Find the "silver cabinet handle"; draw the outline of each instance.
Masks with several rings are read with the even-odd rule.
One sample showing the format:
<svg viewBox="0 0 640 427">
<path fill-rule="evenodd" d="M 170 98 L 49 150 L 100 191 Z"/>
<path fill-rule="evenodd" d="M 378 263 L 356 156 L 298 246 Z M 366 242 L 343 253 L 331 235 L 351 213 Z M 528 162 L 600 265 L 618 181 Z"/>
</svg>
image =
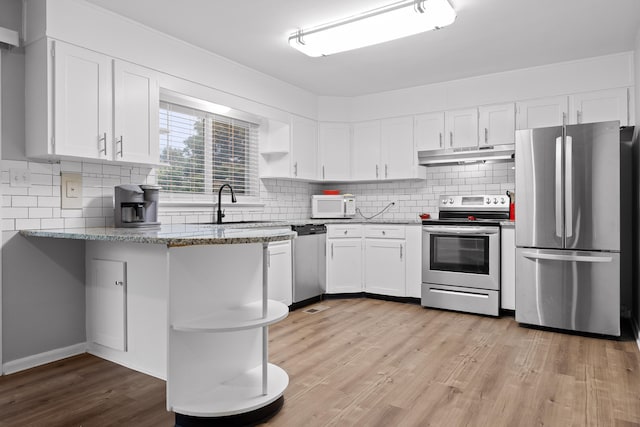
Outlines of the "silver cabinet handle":
<svg viewBox="0 0 640 427">
<path fill-rule="evenodd" d="M 115 285 L 118 286 L 124 286 L 124 285 L 123 281 L 115 281 Z"/>
<path fill-rule="evenodd" d="M 107 156 L 107 136 L 106 132 L 104 132 L 102 137 L 98 139 L 99 144 L 98 145 L 99 150 L 98 153 L 103 152 L 104 152 L 105 156 Z M 100 148 L 100 144 L 101 140 L 103 143 L 103 148 Z"/>
<path fill-rule="evenodd" d="M 116 139 L 116 155 L 119 155 L 122 159 L 123 155 L 123 136 L 121 135 L 119 139 Z M 120 147 L 118 151 L 118 143 Z"/>
<path fill-rule="evenodd" d="M 484 128 L 484 134 L 485 144 L 489 143 L 488 142 L 488 128 Z"/>
<path fill-rule="evenodd" d="M 295 162 L 294 165 L 294 176 L 296 176 L 297 178 L 298 172 L 298 162 Z"/>
<path fill-rule="evenodd" d="M 333 260 L 334 254 L 334 245 L 332 242 L 331 247 L 331 257 Z"/>
<path fill-rule="evenodd" d="M 453 133 L 452 131 L 448 132 L 450 133 L 450 146 L 453 146 Z"/>
<path fill-rule="evenodd" d="M 579 110 L 577 110 L 577 115 L 576 113 L 577 119 L 577 124 L 581 124 L 582 122 L 582 112 Z"/>
<path fill-rule="evenodd" d="M 439 132 L 439 145 L 442 149 L 443 145 L 443 137 L 442 132 Z"/>
<path fill-rule="evenodd" d="M 271 261 L 271 253 L 267 248 L 267 268 L 270 268 L 271 266 L 270 259 Z"/>
<path fill-rule="evenodd" d="M 403 255 L 403 245 L 400 245 L 400 258 L 402 261 Z"/>
<path fill-rule="evenodd" d="M 347 235 L 348 231 L 349 230 L 344 230 L 344 234 Z"/>
<path fill-rule="evenodd" d="M 376 165 L 376 178 L 380 177 L 379 176 L 379 167 L 380 166 Z"/>
<path fill-rule="evenodd" d="M 381 232 L 383 236 L 386 235 L 386 231 L 382 230 Z"/>
<path fill-rule="evenodd" d="M 389 177 L 388 176 L 388 164 L 385 164 L 385 178 Z"/>
<path fill-rule="evenodd" d="M 323 164 L 322 169 L 322 178 L 325 179 L 325 167 Z"/>
<path fill-rule="evenodd" d="M 562 124 L 565 125 L 566 125 L 566 114 L 564 111 L 562 114 Z"/>
</svg>

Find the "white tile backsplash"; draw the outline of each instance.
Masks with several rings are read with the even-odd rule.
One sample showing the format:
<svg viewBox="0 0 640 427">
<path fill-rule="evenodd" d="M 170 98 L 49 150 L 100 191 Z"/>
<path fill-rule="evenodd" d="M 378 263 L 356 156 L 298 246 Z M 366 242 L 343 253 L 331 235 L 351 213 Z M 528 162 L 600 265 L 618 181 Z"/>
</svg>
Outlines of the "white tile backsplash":
<svg viewBox="0 0 640 427">
<path fill-rule="evenodd" d="M 155 183 L 155 170 L 148 168 L 73 161 L 54 163 L 3 160 L 1 164 L 3 230 L 7 231 L 25 228 L 51 228 L 113 225 L 113 187 L 120 184 L 133 183 Z M 422 212 L 436 213 L 440 194 L 489 193 L 501 194 L 514 188 L 513 162 L 502 163 L 477 165 L 441 166 L 428 168 L 426 181 L 411 181 L 329 184 L 309 183 L 283 179 L 266 179 L 260 181 L 260 203 L 256 205 L 245 205 L 241 207 L 225 207 L 226 221 L 258 220 L 294 220 L 310 218 L 311 212 L 310 195 L 320 194 L 322 189 L 336 189 L 356 195 L 359 210 L 366 216 L 374 215 L 390 203 L 396 203 L 378 218 L 386 219 L 413 220 Z M 83 209 L 60 209 L 60 176 L 61 172 L 83 173 Z M 163 224 L 194 222 L 210 222 L 215 220 L 215 208 L 162 207 L 159 212 L 159 219 Z M 9 169 L 29 169 L 31 173 L 31 185 L 27 187 L 10 187 Z"/>
</svg>

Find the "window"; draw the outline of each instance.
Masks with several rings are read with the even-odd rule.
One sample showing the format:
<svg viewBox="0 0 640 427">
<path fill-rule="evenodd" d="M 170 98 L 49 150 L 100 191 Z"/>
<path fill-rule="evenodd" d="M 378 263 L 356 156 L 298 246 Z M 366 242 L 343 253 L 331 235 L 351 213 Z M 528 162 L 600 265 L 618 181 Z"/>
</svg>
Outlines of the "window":
<svg viewBox="0 0 640 427">
<path fill-rule="evenodd" d="M 258 145 L 258 124 L 185 106 L 163 101 L 160 105 L 160 161 L 168 165 L 158 170 L 157 182 L 165 192 L 187 195 L 211 195 L 218 191 L 219 187 L 224 184 L 230 184 L 237 196 L 257 197 L 259 192 L 257 149 Z"/>
</svg>

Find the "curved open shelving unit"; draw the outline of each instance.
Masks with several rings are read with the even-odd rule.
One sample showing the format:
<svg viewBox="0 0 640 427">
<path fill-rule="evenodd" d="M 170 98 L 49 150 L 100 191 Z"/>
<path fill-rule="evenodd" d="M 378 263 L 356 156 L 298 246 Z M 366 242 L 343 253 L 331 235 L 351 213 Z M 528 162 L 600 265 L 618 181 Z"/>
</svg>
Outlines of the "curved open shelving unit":
<svg viewBox="0 0 640 427">
<path fill-rule="evenodd" d="M 172 329 L 176 331 L 187 332 L 208 332 L 212 333 L 223 332 L 230 332 L 263 327 L 278 322 L 287 317 L 289 310 L 286 305 L 278 301 L 268 300 L 266 316 L 263 316 L 263 305 L 262 301 L 253 302 L 236 308 L 232 308 L 219 311 L 209 316 L 179 323 L 172 325 Z"/>
<path fill-rule="evenodd" d="M 282 368 L 272 364 L 268 364 L 268 374 L 267 393 L 262 395 L 262 366 L 257 367 L 235 378 L 204 390 L 195 390 L 191 393 L 183 396 L 171 408 L 174 412 L 186 415 L 200 417 L 219 417 L 246 413 L 263 407 L 278 399 L 287 387 L 289 380 L 288 376 Z"/>
</svg>

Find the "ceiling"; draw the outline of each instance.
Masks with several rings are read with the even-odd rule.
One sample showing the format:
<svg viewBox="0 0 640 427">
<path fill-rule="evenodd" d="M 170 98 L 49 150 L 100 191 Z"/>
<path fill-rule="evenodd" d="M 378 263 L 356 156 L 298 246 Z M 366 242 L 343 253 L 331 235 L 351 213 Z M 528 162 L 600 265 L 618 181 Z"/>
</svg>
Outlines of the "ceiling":
<svg viewBox="0 0 640 427">
<path fill-rule="evenodd" d="M 288 46 L 287 37 L 297 29 L 312 27 L 391 3 L 396 0 L 274 0 L 264 1 L 213 0 L 86 0 L 92 3 L 244 65 L 319 95 L 334 96 L 355 96 L 558 62 L 633 50 L 636 34 L 640 28 L 640 0 L 450 0 L 457 12 L 456 22 L 449 27 L 366 48 L 325 57 L 310 58 Z"/>
</svg>

